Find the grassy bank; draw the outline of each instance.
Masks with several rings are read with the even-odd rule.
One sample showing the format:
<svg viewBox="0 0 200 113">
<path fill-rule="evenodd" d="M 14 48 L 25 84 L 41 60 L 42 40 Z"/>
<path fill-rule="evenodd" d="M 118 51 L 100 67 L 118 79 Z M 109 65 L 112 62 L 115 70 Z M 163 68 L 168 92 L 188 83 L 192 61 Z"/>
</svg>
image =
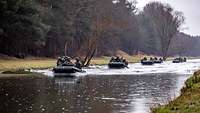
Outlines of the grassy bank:
<svg viewBox="0 0 200 113">
<path fill-rule="evenodd" d="M 112 57 L 101 57 L 99 58 L 95 58 L 91 61 L 91 65 L 104 65 L 108 64 L 108 63 L 111 58 Z M 142 57 L 141 58 L 138 56 L 124 56 L 125 59 L 130 63 L 135 63 L 140 61 Z"/>
<path fill-rule="evenodd" d="M 12 60 L 0 60 L 0 71 L 14 70 L 25 69 L 39 69 L 50 68 L 54 66 L 56 62 L 56 60 L 52 59 L 39 59 L 41 60 L 37 59 L 39 60 L 26 59 L 20 60 L 22 59 L 16 59 Z"/>
<path fill-rule="evenodd" d="M 42 69 L 51 68 L 55 66 L 56 64 L 56 59 L 7 59 L 5 60 L 1 59 L 0 62 L 0 71 L 16 70 L 23 69 Z M 91 65 L 104 65 L 108 63 L 110 59 L 110 57 L 102 57 L 98 58 L 94 58 L 91 62 Z M 128 61 L 132 63 L 140 61 L 140 57 L 138 56 L 125 56 L 125 57 Z"/>
<path fill-rule="evenodd" d="M 169 102 L 169 104 L 152 109 L 152 113 L 200 113 L 200 71 L 196 71 L 193 76 L 187 80 L 185 84 L 186 84 L 184 88 L 182 89 L 181 94 L 176 100 Z"/>
</svg>

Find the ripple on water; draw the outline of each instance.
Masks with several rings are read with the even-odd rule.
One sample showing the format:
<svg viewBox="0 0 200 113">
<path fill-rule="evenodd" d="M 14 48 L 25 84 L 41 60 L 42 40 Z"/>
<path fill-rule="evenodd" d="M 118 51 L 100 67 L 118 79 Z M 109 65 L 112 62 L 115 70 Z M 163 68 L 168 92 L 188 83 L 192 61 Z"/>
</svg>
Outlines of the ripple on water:
<svg viewBox="0 0 200 113">
<path fill-rule="evenodd" d="M 200 62 L 189 61 L 183 65 L 181 64 L 173 64 L 169 62 L 166 62 L 160 65 L 148 66 L 143 66 L 139 64 L 130 64 L 129 69 L 115 70 L 110 70 L 105 66 L 98 66 L 98 68 L 94 67 L 89 69 L 83 69 L 88 72 L 84 75 L 79 75 L 73 78 L 54 78 L 50 70 L 40 70 L 35 72 L 40 72 L 45 74 L 49 76 L 36 77 L 28 78 L 30 77 L 11 78 L 0 79 L 1 92 L 0 93 L 1 96 L 0 103 L 4 103 L 0 105 L 0 111 L 3 113 L 11 113 L 15 112 L 24 113 L 30 112 L 31 113 L 60 113 L 64 112 L 71 113 L 85 113 L 83 112 L 92 113 L 123 113 L 121 112 L 130 113 L 149 113 L 149 109 L 153 106 L 159 104 L 163 104 L 167 101 L 177 97 L 180 91 L 181 87 L 183 87 L 185 80 L 189 77 L 188 74 L 190 74 L 200 67 Z"/>
</svg>

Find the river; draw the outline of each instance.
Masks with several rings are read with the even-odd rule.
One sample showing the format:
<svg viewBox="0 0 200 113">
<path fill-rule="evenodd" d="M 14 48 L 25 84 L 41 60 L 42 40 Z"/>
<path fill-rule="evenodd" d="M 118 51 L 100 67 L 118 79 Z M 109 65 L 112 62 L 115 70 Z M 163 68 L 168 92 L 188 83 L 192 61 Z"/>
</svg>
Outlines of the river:
<svg viewBox="0 0 200 113">
<path fill-rule="evenodd" d="M 129 68 L 117 70 L 113 69 L 108 69 L 107 66 L 92 66 L 87 69 L 83 69 L 87 72 L 78 74 L 73 78 L 57 78 L 53 77 L 51 70 L 34 70 L 34 71 L 45 74 L 43 76 L 23 77 L 15 77 L 7 78 L 5 77 L 0 79 L 0 113 L 150 113 L 150 108 L 160 104 L 164 104 L 173 99 L 179 96 L 180 90 L 184 85 L 185 80 L 190 77 L 194 71 L 200 68 L 200 60 L 189 60 L 187 63 L 174 64 L 169 61 L 162 64 L 158 64 L 151 66 L 143 66 L 138 63 L 129 65 Z"/>
</svg>

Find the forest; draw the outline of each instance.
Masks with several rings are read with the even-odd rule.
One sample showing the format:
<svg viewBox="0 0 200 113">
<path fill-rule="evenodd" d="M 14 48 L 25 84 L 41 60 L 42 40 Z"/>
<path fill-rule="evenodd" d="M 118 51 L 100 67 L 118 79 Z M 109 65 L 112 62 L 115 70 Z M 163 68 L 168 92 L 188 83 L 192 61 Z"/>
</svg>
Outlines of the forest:
<svg viewBox="0 0 200 113">
<path fill-rule="evenodd" d="M 163 56 L 165 59 L 169 56 L 196 56 L 200 55 L 200 51 L 197 46 L 200 44 L 200 37 L 187 35 L 181 32 L 181 27 L 184 23 L 185 18 L 182 12 L 177 11 L 168 4 L 164 4 L 159 2 L 152 2 L 146 5 L 142 11 L 138 10 L 136 1 L 131 2 L 127 0 L 0 0 L 0 54 L 3 54 L 23 58 L 28 56 L 45 57 L 50 57 L 54 58 L 63 55 L 67 55 L 72 57 L 83 56 L 111 56 L 116 54 L 116 51 L 120 50 L 132 55 L 142 54 Z"/>
</svg>

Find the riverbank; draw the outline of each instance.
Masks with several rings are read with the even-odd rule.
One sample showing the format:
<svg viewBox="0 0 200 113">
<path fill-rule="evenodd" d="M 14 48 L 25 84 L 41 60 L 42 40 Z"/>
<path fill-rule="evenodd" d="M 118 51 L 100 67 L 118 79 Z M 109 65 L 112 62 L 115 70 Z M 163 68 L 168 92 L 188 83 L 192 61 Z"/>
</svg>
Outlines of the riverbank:
<svg viewBox="0 0 200 113">
<path fill-rule="evenodd" d="M 56 60 L 54 59 L 12 59 L 10 60 L 0 60 L 0 71 L 16 70 L 29 69 L 41 69 L 50 68 L 54 66 L 56 62 Z"/>
<path fill-rule="evenodd" d="M 40 58 L 36 58 L 38 59 L 0 59 L 0 72 L 4 71 L 15 70 L 34 69 L 43 69 L 52 68 L 56 65 L 56 61 L 57 59 Z M 101 58 L 96 58 L 92 59 L 91 64 L 92 65 L 105 65 L 109 62 L 110 58 L 111 57 L 99 57 Z M 141 58 L 138 56 L 126 56 L 125 58 L 131 63 L 139 62 Z"/>
<path fill-rule="evenodd" d="M 17 70 L 34 69 L 42 69 L 53 68 L 56 64 L 56 60 L 58 59 L 41 58 L 29 58 L 23 59 L 9 58 L 7 59 L 0 59 L 0 72 L 5 71 L 13 70 Z M 105 65 L 109 63 L 110 57 L 97 57 L 99 58 L 94 58 L 92 59 L 90 64 L 93 65 Z M 127 59 L 129 63 L 135 63 L 140 62 L 141 58 L 142 58 L 147 55 L 137 55 L 133 56 L 125 54 L 121 55 L 118 56 L 122 56 L 126 59 Z M 171 60 L 174 58 L 170 58 L 167 60 Z M 147 57 L 151 57 L 153 56 L 149 56 Z"/>
<path fill-rule="evenodd" d="M 152 109 L 152 113 L 199 113 L 200 111 L 200 71 L 196 71 L 193 76 L 186 81 L 185 86 L 181 91 L 181 95 L 176 99 L 172 101 L 169 102 L 169 104 L 155 108 Z"/>
</svg>

